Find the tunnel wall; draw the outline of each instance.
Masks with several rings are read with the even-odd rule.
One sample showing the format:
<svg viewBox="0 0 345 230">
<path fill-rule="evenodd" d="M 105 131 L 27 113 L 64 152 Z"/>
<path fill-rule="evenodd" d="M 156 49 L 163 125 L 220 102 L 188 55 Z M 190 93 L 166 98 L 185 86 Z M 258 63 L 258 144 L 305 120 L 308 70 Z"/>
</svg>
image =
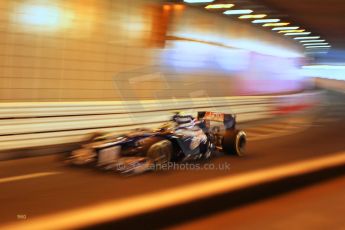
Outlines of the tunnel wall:
<svg viewBox="0 0 345 230">
<path fill-rule="evenodd" d="M 192 7 L 176 6 L 163 6 L 160 1 L 140 0 L 113 1 L 109 0 L 53 0 L 49 1 L 35 0 L 18 0 L 14 1 L 0 1 L 0 101 L 67 101 L 122 100 L 177 98 L 267 94 L 296 91 L 302 88 L 301 79 L 296 78 L 295 70 L 299 65 L 301 56 L 295 44 L 281 37 L 247 24 L 209 13 Z"/>
</svg>

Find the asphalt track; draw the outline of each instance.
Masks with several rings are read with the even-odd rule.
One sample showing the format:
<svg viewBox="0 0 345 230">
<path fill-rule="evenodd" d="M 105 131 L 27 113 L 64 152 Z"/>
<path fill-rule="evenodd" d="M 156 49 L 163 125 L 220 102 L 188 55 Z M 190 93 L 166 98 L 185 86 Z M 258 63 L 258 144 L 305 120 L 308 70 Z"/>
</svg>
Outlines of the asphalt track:
<svg viewBox="0 0 345 230">
<path fill-rule="evenodd" d="M 148 194 L 154 191 L 158 191 L 230 175 L 236 175 L 253 170 L 270 167 L 331 154 L 345 150 L 345 97 L 334 93 L 328 95 L 326 103 L 321 105 L 318 111 L 312 115 L 308 115 L 308 123 L 298 124 L 301 128 L 283 135 L 275 135 L 249 142 L 246 156 L 242 158 L 220 154 L 209 162 L 200 163 L 201 170 L 172 170 L 147 173 L 143 175 L 127 177 L 101 172 L 91 169 L 80 169 L 67 167 L 60 161 L 60 157 L 56 155 L 15 160 L 5 161 L 0 162 L 0 216 L 1 224 L 5 224 L 10 222 L 23 221 L 43 215 L 52 214 L 113 200 L 121 199 L 138 195 Z M 260 123 L 255 131 L 249 131 L 249 135 L 268 132 L 267 128 L 270 124 Z M 278 131 L 286 128 L 283 122 L 280 127 L 273 127 Z M 214 168 L 208 170 L 205 166 Z"/>
<path fill-rule="evenodd" d="M 176 229 L 182 230 L 193 229 L 209 229 L 209 225 L 216 229 L 231 229 L 235 230 L 258 229 L 264 229 L 269 230 L 278 229 L 282 230 L 299 229 L 325 229 L 342 230 L 345 226 L 345 219 L 342 217 L 345 210 L 344 202 L 345 204 L 345 176 L 318 184 L 280 196 L 250 204 L 237 209 L 227 210 L 207 217 L 202 219 L 198 219 L 185 223 L 170 227 L 171 230 Z"/>
</svg>

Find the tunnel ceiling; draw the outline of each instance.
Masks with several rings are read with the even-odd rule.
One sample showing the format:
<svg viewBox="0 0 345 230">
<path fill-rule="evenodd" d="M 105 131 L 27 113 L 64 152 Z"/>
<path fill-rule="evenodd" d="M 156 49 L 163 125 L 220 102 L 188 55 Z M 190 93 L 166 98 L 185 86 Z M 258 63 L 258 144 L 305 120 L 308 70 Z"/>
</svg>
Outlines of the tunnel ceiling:
<svg viewBox="0 0 345 230">
<path fill-rule="evenodd" d="M 287 15 L 293 22 L 298 23 L 302 26 L 314 33 L 318 34 L 325 38 L 331 44 L 334 49 L 341 49 L 345 50 L 345 0 L 284 0 L 286 1 L 278 0 L 258 0 L 258 2 L 262 3 Z"/>
<path fill-rule="evenodd" d="M 262 14 L 267 14 L 269 18 L 279 18 L 283 21 L 286 21 L 292 24 L 288 26 L 299 26 L 309 32 L 312 32 L 311 36 L 319 36 L 331 45 L 333 47 L 325 53 L 321 54 L 316 52 L 311 54 L 317 61 L 324 62 L 345 62 L 344 58 L 345 54 L 345 0 L 214 0 L 212 4 L 225 3 L 231 3 L 235 4 L 234 9 L 252 9 L 255 13 Z M 175 2 L 179 0 L 171 0 Z M 222 13 L 220 10 L 218 13 Z"/>
</svg>

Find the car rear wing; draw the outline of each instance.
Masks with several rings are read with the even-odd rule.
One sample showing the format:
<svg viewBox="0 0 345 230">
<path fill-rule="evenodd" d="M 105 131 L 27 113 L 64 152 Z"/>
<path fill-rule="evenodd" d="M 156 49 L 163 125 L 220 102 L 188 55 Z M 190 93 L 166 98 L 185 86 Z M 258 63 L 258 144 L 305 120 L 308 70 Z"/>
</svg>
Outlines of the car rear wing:
<svg viewBox="0 0 345 230">
<path fill-rule="evenodd" d="M 198 112 L 198 120 L 210 121 L 217 122 L 222 122 L 224 125 L 225 129 L 230 129 L 235 128 L 236 122 L 236 115 L 232 114 L 228 114 L 224 113 L 204 111 L 205 112 Z"/>
</svg>

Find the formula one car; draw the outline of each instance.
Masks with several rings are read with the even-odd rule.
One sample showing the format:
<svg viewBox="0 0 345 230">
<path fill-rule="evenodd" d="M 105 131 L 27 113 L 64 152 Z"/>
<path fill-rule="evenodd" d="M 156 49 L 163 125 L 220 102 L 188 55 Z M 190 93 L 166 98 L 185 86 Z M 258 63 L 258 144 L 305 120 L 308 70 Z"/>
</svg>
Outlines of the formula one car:
<svg viewBox="0 0 345 230">
<path fill-rule="evenodd" d="M 171 121 L 154 130 L 142 129 L 133 131 L 123 135 L 110 134 L 95 134 L 89 140 L 82 144 L 81 148 L 71 152 L 68 156 L 66 161 L 73 165 L 92 165 L 107 170 L 112 170 L 124 173 L 138 173 L 156 169 L 169 162 L 182 162 L 210 158 L 215 149 L 221 150 L 228 154 L 243 155 L 246 142 L 246 134 L 242 131 L 236 129 L 236 116 L 229 114 L 218 113 L 212 112 L 198 112 L 197 119 L 189 115 L 185 116 L 179 114 L 175 114 Z"/>
</svg>

